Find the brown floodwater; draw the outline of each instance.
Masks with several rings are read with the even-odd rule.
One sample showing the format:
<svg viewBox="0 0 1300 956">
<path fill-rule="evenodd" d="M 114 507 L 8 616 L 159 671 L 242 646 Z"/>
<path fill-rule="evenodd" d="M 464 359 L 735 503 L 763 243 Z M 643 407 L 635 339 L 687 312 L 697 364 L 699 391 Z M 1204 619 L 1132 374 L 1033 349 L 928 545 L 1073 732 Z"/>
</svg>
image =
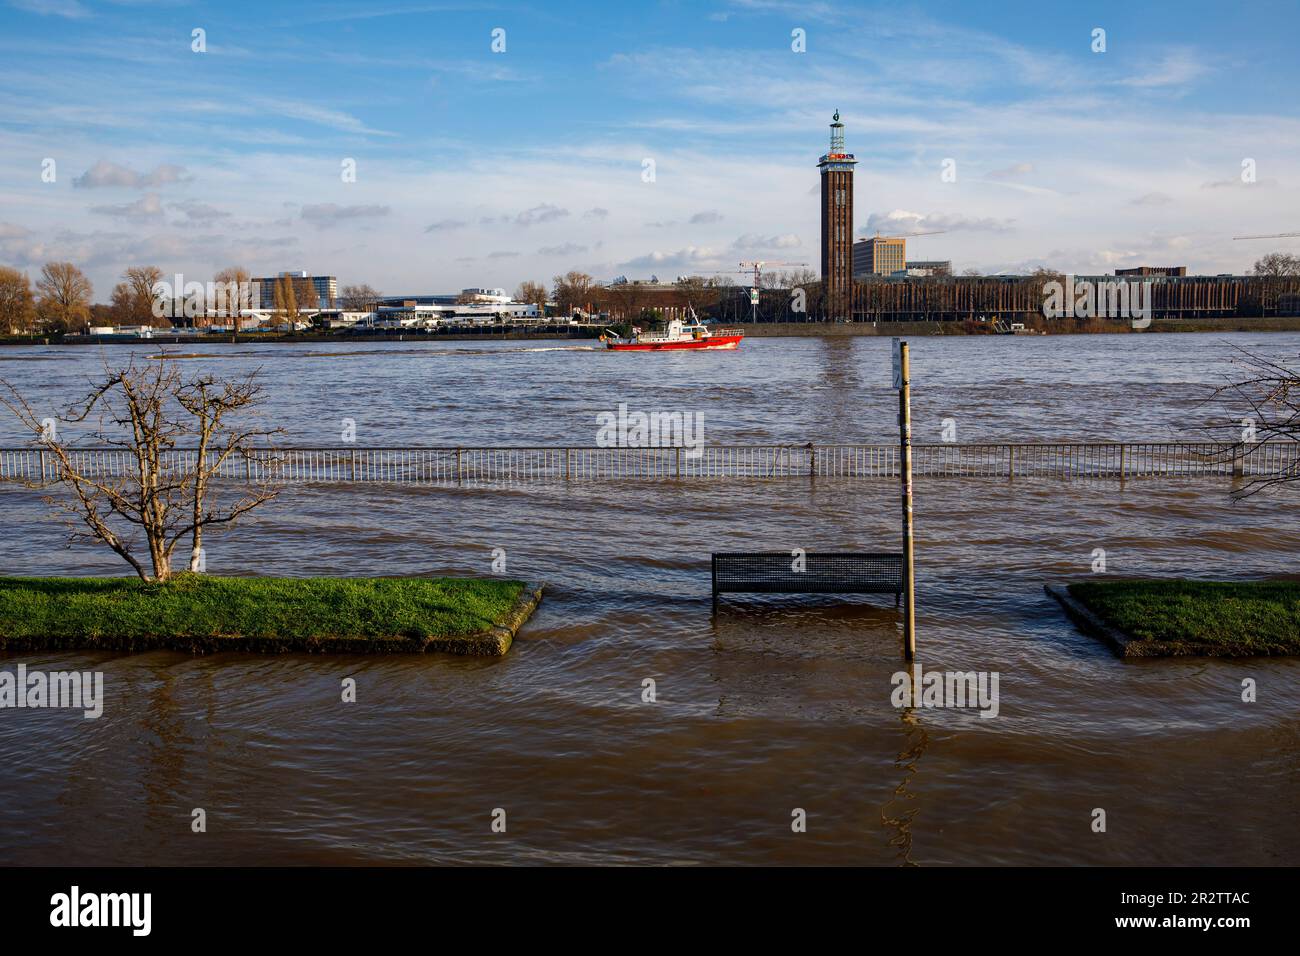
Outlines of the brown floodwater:
<svg viewBox="0 0 1300 956">
<path fill-rule="evenodd" d="M 505 548 L 510 576 L 548 582 L 546 598 L 505 659 L 73 653 L 0 655 L 0 669 L 103 670 L 107 703 L 98 721 L 62 710 L 0 710 L 0 862 L 26 864 L 698 863 L 1027 864 L 1294 864 L 1300 857 L 1300 660 L 1121 660 L 1066 621 L 1041 584 L 1090 574 L 1094 548 L 1105 548 L 1109 574 L 1253 577 L 1300 574 L 1300 528 L 1293 490 L 1232 501 L 1224 478 L 1088 481 L 931 478 L 917 481 L 918 657 L 924 669 L 999 672 L 999 711 L 894 708 L 891 675 L 902 668 L 899 617 L 889 597 L 732 597 L 710 606 L 708 553 L 735 549 L 895 549 L 899 537 L 896 482 L 810 479 L 539 483 L 497 487 L 299 486 L 208 547 L 208 571 L 223 574 L 490 574 L 494 548 Z M 328 360 L 291 347 L 208 346 L 193 367 L 266 370 L 272 418 L 295 444 L 337 444 L 337 421 L 354 418 L 360 444 L 594 444 L 595 413 L 617 407 L 703 412 L 708 442 L 889 441 L 893 427 L 886 341 L 754 340 L 732 354 L 623 357 L 547 345 L 369 345 Z M 1183 438 L 1205 415 L 1193 402 L 1226 371 L 1230 341 L 1294 360 L 1300 335 L 1148 336 L 914 341 L 918 438 L 953 417 L 960 441 Z M 0 486 L 0 573 L 120 574 L 115 558 L 65 541 L 33 491 Z M 91 349 L 32 349 L 0 352 L 0 374 L 53 407 L 94 374 L 101 357 Z M 357 703 L 340 701 L 341 680 L 357 680 Z M 207 833 L 191 833 L 192 809 L 207 811 Z M 1241 701 L 1242 679 L 1257 681 L 1258 701 Z M 807 811 L 807 833 L 791 832 L 794 809 Z M 1106 810 L 1107 832 L 1092 832 L 1093 809 Z M 491 832 L 495 809 L 506 810 L 507 832 Z"/>
</svg>

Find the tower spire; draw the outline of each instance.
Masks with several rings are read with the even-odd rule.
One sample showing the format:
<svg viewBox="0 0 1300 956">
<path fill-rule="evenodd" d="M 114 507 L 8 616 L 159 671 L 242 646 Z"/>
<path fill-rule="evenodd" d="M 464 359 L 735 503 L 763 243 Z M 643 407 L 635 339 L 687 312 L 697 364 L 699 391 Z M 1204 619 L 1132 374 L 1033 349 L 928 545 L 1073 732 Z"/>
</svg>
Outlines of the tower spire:
<svg viewBox="0 0 1300 956">
<path fill-rule="evenodd" d="M 818 162 L 821 178 L 821 263 L 827 315 L 832 318 L 851 318 L 853 313 L 853 173 L 856 158 L 845 151 L 844 126 L 836 109 L 831 125 L 830 149 Z"/>
</svg>

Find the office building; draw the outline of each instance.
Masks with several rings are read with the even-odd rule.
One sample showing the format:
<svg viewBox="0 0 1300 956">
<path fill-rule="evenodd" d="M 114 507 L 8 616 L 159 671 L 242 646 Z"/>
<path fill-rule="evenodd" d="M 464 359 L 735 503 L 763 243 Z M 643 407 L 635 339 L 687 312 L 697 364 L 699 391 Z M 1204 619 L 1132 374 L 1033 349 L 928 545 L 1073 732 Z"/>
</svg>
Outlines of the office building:
<svg viewBox="0 0 1300 956">
<path fill-rule="evenodd" d="M 886 237 L 876 236 L 871 238 L 858 240 L 852 247 L 852 272 L 854 276 L 877 275 L 889 275 L 907 269 L 906 250 L 906 241 L 904 237 Z"/>
<path fill-rule="evenodd" d="M 277 284 L 286 277 L 295 282 L 295 289 L 301 289 L 305 282 L 310 281 L 317 300 L 313 302 L 304 302 L 299 298 L 298 304 L 299 310 L 330 309 L 337 306 L 337 279 L 333 276 L 309 276 L 304 270 L 294 272 L 282 272 L 274 277 L 255 278 L 251 280 L 254 286 L 254 301 L 259 302 L 259 309 L 276 309 L 275 292 Z"/>
</svg>

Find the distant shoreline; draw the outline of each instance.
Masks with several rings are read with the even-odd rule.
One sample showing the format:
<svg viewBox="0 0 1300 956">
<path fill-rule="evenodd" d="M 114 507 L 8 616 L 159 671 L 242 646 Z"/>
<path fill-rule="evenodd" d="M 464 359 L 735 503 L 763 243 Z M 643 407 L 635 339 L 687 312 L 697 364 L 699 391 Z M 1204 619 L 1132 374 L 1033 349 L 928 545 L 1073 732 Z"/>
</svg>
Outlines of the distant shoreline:
<svg viewBox="0 0 1300 956">
<path fill-rule="evenodd" d="M 599 332 L 592 326 L 570 329 L 551 326 L 490 329 L 479 332 L 424 332 L 408 331 L 369 335 L 318 333 L 279 334 L 267 333 L 192 336 L 161 333 L 150 338 L 90 336 L 0 337 L 0 345 L 156 345 L 285 344 L 320 344 L 345 345 L 350 343 L 556 340 L 594 343 Z M 748 338 L 786 337 L 928 336 L 937 335 L 977 336 L 993 334 L 982 329 L 972 331 L 967 323 L 954 321 L 934 322 L 776 323 L 733 323 L 728 326 L 742 328 Z M 1199 319 L 1155 319 L 1149 328 L 1138 332 L 1116 321 L 1100 328 L 1047 331 L 1048 335 L 1180 333 L 1273 332 L 1300 332 L 1300 316 Z"/>
</svg>

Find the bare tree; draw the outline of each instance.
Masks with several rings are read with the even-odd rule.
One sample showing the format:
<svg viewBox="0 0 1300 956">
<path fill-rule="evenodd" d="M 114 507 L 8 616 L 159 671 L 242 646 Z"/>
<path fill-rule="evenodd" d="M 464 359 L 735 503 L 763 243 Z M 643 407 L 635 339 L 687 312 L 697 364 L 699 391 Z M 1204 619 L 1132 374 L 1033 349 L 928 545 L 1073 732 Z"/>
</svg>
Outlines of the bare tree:
<svg viewBox="0 0 1300 956">
<path fill-rule="evenodd" d="M 74 328 L 83 329 L 88 328 L 90 299 L 93 293 L 93 287 L 89 279 L 71 262 L 49 262 L 43 267 L 41 277 L 35 286 L 39 295 L 38 314 L 43 327 L 48 331 L 67 331 Z"/>
<path fill-rule="evenodd" d="M 1227 446 L 1229 459 L 1243 459 L 1256 443 L 1269 441 L 1300 442 L 1300 372 L 1235 345 L 1236 353 L 1232 363 L 1240 372 L 1234 381 L 1213 390 L 1209 402 L 1219 403 L 1215 418 L 1221 414 L 1230 424 L 1233 439 Z M 1237 493 L 1238 497 L 1251 495 L 1267 486 L 1300 480 L 1300 456 L 1291 456 L 1278 471 L 1254 478 Z M 1219 430 L 1225 427 L 1222 423 L 1205 426 L 1209 430 Z M 1250 409 L 1247 415 L 1240 414 L 1242 408 Z"/>
<path fill-rule="evenodd" d="M 575 308 L 588 309 L 594 281 L 591 276 L 576 270 L 572 270 L 562 276 L 556 276 L 553 280 L 553 297 L 557 304 L 559 315 L 570 316 Z"/>
<path fill-rule="evenodd" d="M 184 379 L 174 363 L 159 360 L 140 367 L 133 360 L 122 370 L 105 369 L 105 379 L 57 419 L 41 418 L 14 386 L 0 379 L 0 402 L 17 416 L 53 466 L 54 475 L 33 486 L 45 487 L 51 480 L 65 491 L 61 496 L 46 494 L 44 501 L 68 519 L 71 541 L 86 540 L 102 543 L 124 559 L 144 582 L 165 582 L 172 577 L 172 556 L 180 541 L 189 540 L 191 571 L 200 568 L 204 530 L 227 526 L 279 493 L 273 482 L 277 461 L 265 447 L 281 430 L 231 425 L 230 418 L 255 409 L 264 398 L 255 373 L 238 381 L 219 381 L 210 375 Z M 90 439 L 95 445 L 125 452 L 126 468 L 105 468 L 101 454 L 70 443 L 60 434 L 96 420 Z M 216 504 L 216 487 L 235 486 L 236 498 L 223 509 Z M 242 475 L 230 476 L 232 459 L 246 464 Z M 194 448 L 181 449 L 179 442 L 194 439 Z"/>
<path fill-rule="evenodd" d="M 204 323 L 209 324 L 213 312 L 232 318 L 234 331 L 238 331 L 240 326 L 240 315 L 243 310 L 254 308 L 259 304 L 252 301 L 251 282 L 251 275 L 247 269 L 241 266 L 230 266 L 219 271 L 213 276 L 215 286 L 216 300 L 208 304 L 204 317 Z"/>
<path fill-rule="evenodd" d="M 1276 252 L 1264 256 L 1255 262 L 1253 269 L 1253 273 L 1258 276 L 1277 277 L 1289 277 L 1300 276 L 1300 256 Z"/>
<path fill-rule="evenodd" d="M 342 308 L 347 311 L 362 312 L 369 312 L 374 311 L 381 296 L 379 292 L 367 284 L 345 285 L 340 291 L 339 299 Z"/>
<path fill-rule="evenodd" d="M 122 277 L 129 289 L 132 317 L 132 324 L 147 326 L 171 326 L 171 319 L 154 315 L 154 286 L 162 279 L 162 270 L 155 266 L 134 266 L 128 268 Z M 175 290 L 176 297 L 180 297 L 182 290 Z"/>
<path fill-rule="evenodd" d="M 516 302 L 525 303 L 536 305 L 540 314 L 544 314 L 548 297 L 546 288 L 544 284 L 531 281 L 524 281 L 518 287 L 513 297 Z"/>
<path fill-rule="evenodd" d="M 16 269 L 0 266 L 0 332 L 5 334 L 25 332 L 31 329 L 35 316 L 34 298 L 30 281 L 26 275 Z"/>
</svg>

